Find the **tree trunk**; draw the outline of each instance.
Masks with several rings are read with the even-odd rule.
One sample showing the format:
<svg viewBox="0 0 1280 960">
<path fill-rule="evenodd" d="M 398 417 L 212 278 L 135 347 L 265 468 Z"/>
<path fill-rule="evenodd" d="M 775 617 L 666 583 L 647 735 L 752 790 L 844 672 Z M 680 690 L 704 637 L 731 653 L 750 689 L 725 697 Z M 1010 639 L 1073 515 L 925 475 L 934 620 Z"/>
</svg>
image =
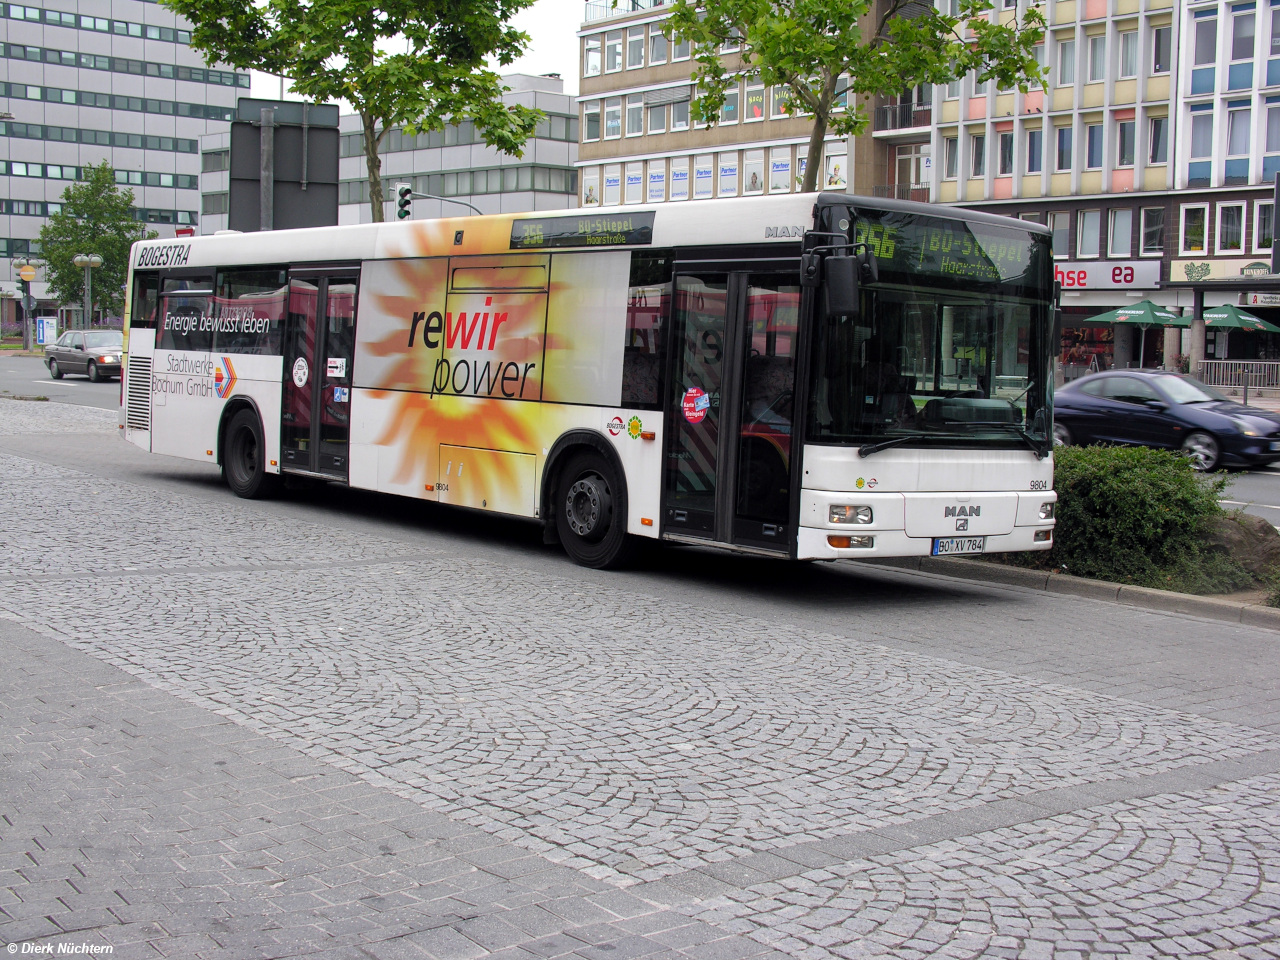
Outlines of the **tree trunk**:
<svg viewBox="0 0 1280 960">
<path fill-rule="evenodd" d="M 371 214 L 373 222 L 384 222 L 384 198 L 381 177 L 381 164 L 379 154 L 380 136 L 376 126 L 377 118 L 368 113 L 362 111 L 360 115 L 363 129 L 363 142 L 370 193 Z"/>
<path fill-rule="evenodd" d="M 832 76 L 824 83 L 819 99 L 818 107 L 814 112 L 814 125 L 809 142 L 805 173 L 800 192 L 815 192 L 818 188 L 818 177 L 826 174 L 822 168 L 824 140 L 828 128 L 831 109 L 838 77 Z"/>
</svg>

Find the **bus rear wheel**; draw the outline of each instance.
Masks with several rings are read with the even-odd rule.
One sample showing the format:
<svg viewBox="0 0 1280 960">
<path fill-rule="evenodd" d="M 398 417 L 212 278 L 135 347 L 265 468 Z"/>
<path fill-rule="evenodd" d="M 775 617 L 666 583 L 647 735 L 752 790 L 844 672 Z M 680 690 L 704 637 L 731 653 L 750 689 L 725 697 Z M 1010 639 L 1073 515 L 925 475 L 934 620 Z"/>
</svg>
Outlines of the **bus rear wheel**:
<svg viewBox="0 0 1280 960">
<path fill-rule="evenodd" d="M 626 533 L 626 493 L 624 484 L 610 464 L 599 453 L 584 452 L 572 456 L 559 475 L 555 519 L 560 540 L 570 558 L 580 565 L 597 569 L 611 569 L 624 565 L 635 552 L 635 539 Z"/>
<path fill-rule="evenodd" d="M 237 496 L 248 499 L 257 499 L 272 495 L 278 485 L 279 477 L 266 471 L 262 426 L 256 413 L 248 408 L 234 414 L 227 426 L 223 445 L 222 472 L 224 481 Z"/>
</svg>

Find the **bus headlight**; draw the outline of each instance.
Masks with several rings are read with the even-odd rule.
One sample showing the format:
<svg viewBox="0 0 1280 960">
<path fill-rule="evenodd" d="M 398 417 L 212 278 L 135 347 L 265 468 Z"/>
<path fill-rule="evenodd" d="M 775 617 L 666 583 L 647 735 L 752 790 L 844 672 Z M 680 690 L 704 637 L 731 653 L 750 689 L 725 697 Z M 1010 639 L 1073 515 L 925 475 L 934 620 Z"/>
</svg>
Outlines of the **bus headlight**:
<svg viewBox="0 0 1280 960">
<path fill-rule="evenodd" d="M 873 522 L 873 512 L 871 506 L 859 505 L 855 506 L 843 505 L 830 505 L 829 522 L 845 524 L 869 524 Z"/>
<path fill-rule="evenodd" d="M 1050 520 L 1054 518 L 1055 514 L 1056 502 L 1047 502 L 1041 504 L 1039 510 L 1039 518 L 1042 520 Z"/>
<path fill-rule="evenodd" d="M 875 537 L 869 535 L 853 536 L 829 535 L 827 539 L 829 546 L 838 549 L 860 548 L 865 549 L 873 548 L 875 543 Z"/>
</svg>

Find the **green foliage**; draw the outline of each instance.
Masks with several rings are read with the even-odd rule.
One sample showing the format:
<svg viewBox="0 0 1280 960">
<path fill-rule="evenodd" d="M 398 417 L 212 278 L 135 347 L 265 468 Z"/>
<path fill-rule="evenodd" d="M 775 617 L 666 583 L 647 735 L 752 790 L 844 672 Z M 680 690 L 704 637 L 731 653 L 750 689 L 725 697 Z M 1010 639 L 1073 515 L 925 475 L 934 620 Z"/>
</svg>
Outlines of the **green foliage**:
<svg viewBox="0 0 1280 960">
<path fill-rule="evenodd" d="M 133 218 L 133 191 L 117 189 L 114 169 L 105 160 L 101 165 L 83 167 L 84 179 L 68 186 L 62 195 L 60 212 L 51 215 L 42 227 L 39 240 L 51 291 L 60 302 L 70 305 L 82 303 L 84 292 L 84 269 L 74 265 L 73 258 L 80 254 L 97 254 L 103 258 L 103 266 L 93 269 L 92 288 L 95 302 L 105 314 L 118 316 L 122 313 L 130 250 L 133 242 L 158 236 Z"/>
<path fill-rule="evenodd" d="M 522 52 L 529 38 L 506 22 L 534 0 L 268 0 L 250 4 L 237 0 L 161 0 L 167 6 L 193 23 L 192 47 L 214 59 L 243 69 L 261 69 L 288 77 L 297 92 L 316 101 L 346 100 L 361 117 L 373 220 L 384 219 L 379 146 L 389 129 L 402 125 L 411 133 L 441 129 L 451 121 L 473 120 L 486 143 L 516 157 L 542 117 L 540 110 L 502 104 L 503 86 L 488 62 L 507 66 Z"/>
<path fill-rule="evenodd" d="M 873 0 L 676 0 L 664 29 L 666 35 L 690 40 L 699 66 L 693 75 L 700 91 L 693 110 L 698 120 L 708 126 L 716 123 L 729 86 L 738 81 L 737 72 L 758 75 L 766 85 L 784 85 L 796 113 L 813 115 L 815 123 L 802 190 L 814 191 L 826 131 L 849 135 L 861 132 L 869 121 L 863 104 L 874 95 L 896 94 L 922 83 L 945 84 L 975 70 L 979 79 L 993 79 L 1003 88 L 1026 90 L 1029 82 L 1044 79 L 1033 49 L 1044 37 L 1045 19 L 1035 7 L 1028 9 L 1021 24 L 1013 17 L 996 12 L 989 0 L 960 0 L 956 16 L 910 0 L 890 0 L 875 18 Z M 722 43 L 744 41 L 741 66 L 730 73 L 719 50 Z M 839 106 L 836 84 L 843 73 L 849 77 L 849 110 Z"/>
<path fill-rule="evenodd" d="M 1053 549 L 1046 554 L 1024 554 L 1023 560 L 1034 565 L 1058 567 L 1070 574 L 1114 582 L 1195 593 L 1225 592 L 1253 585 L 1253 577 L 1231 558 L 1206 546 L 1202 536 L 1206 523 L 1225 514 L 1218 502 L 1228 482 L 1224 474 L 1209 477 L 1194 471 L 1188 458 L 1174 452 L 1141 447 L 1060 447 L 1055 450 L 1055 485 L 1059 498 Z"/>
</svg>

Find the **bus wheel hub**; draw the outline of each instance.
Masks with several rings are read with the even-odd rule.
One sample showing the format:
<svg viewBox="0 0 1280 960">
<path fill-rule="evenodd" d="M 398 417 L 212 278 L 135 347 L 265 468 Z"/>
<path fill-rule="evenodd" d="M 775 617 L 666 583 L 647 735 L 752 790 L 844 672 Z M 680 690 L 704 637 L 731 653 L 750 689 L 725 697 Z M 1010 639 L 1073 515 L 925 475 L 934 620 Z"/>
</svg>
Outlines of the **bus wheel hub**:
<svg viewBox="0 0 1280 960">
<path fill-rule="evenodd" d="M 597 477 L 587 477 L 577 481 L 569 489 L 566 501 L 566 513 L 570 529 L 578 536 L 587 537 L 594 533 L 602 515 L 603 497 Z"/>
</svg>

